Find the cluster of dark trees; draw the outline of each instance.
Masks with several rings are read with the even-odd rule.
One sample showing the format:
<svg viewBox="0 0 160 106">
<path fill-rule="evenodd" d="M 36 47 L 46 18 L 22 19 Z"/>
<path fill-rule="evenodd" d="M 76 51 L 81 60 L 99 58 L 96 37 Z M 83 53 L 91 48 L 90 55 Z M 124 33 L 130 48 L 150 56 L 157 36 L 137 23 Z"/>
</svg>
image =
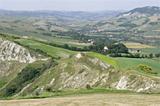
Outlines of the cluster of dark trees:
<svg viewBox="0 0 160 106">
<path fill-rule="evenodd" d="M 113 55 L 117 56 L 122 53 L 124 53 L 128 54 L 128 49 L 124 44 L 120 43 L 114 44 L 115 43 L 111 44 L 108 45 L 106 44 L 104 45 L 105 44 L 96 45 L 92 45 L 88 47 L 90 51 L 93 51 L 104 54 L 110 54 L 112 56 Z M 105 45 L 108 49 L 106 50 L 104 49 Z"/>
<path fill-rule="evenodd" d="M 153 53 L 147 54 L 141 54 L 137 53 L 136 55 L 138 55 L 135 57 L 140 58 L 159 58 L 160 57 L 160 53 L 154 54 Z"/>
<path fill-rule="evenodd" d="M 59 47 L 70 50 L 77 51 L 92 51 L 104 54 L 111 54 L 124 53 L 128 53 L 128 49 L 124 44 L 120 43 L 115 44 L 115 42 L 108 39 L 100 38 L 96 39 L 94 39 L 95 41 L 93 45 L 82 47 L 84 48 L 80 48 L 68 45 L 69 44 L 60 45 L 52 43 L 45 43 L 47 44 L 55 47 Z M 109 49 L 105 51 L 104 49 L 105 46 Z"/>
<path fill-rule="evenodd" d="M 55 61 L 51 59 L 52 60 L 50 60 L 45 63 L 40 64 L 37 66 L 33 65 L 35 64 L 30 64 L 26 67 L 19 73 L 18 73 L 17 77 L 16 77 L 8 84 L 4 90 L 1 91 L 3 91 L 2 94 L 3 97 L 7 96 L 11 96 L 20 91 L 22 91 L 20 90 L 28 84 L 34 81 L 39 76 L 47 69 L 48 69 L 54 65 L 57 65 L 53 62 Z"/>
<path fill-rule="evenodd" d="M 92 51 L 104 54 L 113 54 L 115 55 L 119 53 L 128 53 L 128 48 L 122 43 L 116 43 L 116 41 L 111 40 L 106 37 L 97 37 L 91 36 L 93 37 L 81 35 L 76 33 L 76 34 L 80 36 L 74 36 L 74 39 L 84 42 L 84 43 L 88 43 L 88 39 L 90 39 L 94 40 L 93 44 L 89 46 L 86 46 L 82 48 L 77 47 L 68 45 L 68 44 L 61 45 L 49 42 L 38 41 L 36 40 L 38 42 L 42 43 L 56 47 L 58 47 L 74 51 Z M 107 47 L 108 49 L 109 50 L 104 50 L 104 47 Z M 38 52 L 42 52 L 43 54 L 43 51 L 37 50 Z"/>
<path fill-rule="evenodd" d="M 63 36 L 70 35 L 73 39 L 78 40 L 84 43 L 88 43 L 89 38 L 90 40 L 94 40 L 93 43 L 94 44 L 77 50 L 82 51 L 92 51 L 104 54 L 113 54 L 124 53 L 128 53 L 128 49 L 124 44 L 120 43 L 116 44 L 116 41 L 110 39 L 106 36 L 101 37 L 95 36 L 87 36 L 76 32 L 70 31 L 71 32 L 60 33 L 61 37 L 63 34 Z M 63 46 L 65 49 L 76 50 L 78 49 L 75 47 L 68 47 L 67 44 Z M 108 49 L 106 52 L 104 49 L 105 45 Z"/>
<path fill-rule="evenodd" d="M 5 33 L 0 33 L 0 37 L 1 36 L 7 39 L 19 39 L 21 38 L 17 36 L 13 36 Z"/>
<path fill-rule="evenodd" d="M 110 56 L 115 57 L 122 57 L 135 58 L 159 58 L 160 57 L 160 53 L 156 54 L 150 53 L 151 54 L 146 54 L 134 53 L 136 54 L 128 53 L 112 53 L 114 54 L 110 54 Z"/>
</svg>

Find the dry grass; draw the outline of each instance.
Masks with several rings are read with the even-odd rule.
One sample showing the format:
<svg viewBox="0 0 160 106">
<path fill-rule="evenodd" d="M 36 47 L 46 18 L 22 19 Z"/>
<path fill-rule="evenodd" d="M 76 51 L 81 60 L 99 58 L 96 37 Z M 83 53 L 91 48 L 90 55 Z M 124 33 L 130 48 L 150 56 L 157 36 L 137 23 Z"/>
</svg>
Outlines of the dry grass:
<svg viewBox="0 0 160 106">
<path fill-rule="evenodd" d="M 149 36 L 144 36 L 144 38 L 153 39 L 160 39 L 160 36 L 156 35 L 153 36 L 153 35 Z M 160 28 L 159 30 L 154 30 L 152 31 L 160 32 Z"/>
<path fill-rule="evenodd" d="M 15 100 L 1 100 L 0 102 L 0 106 L 160 106 L 160 96 L 152 95 L 145 95 L 127 94 L 94 94 L 90 95 L 84 95 L 78 96 L 60 97 L 55 98 L 37 99 L 33 99 Z"/>
<path fill-rule="evenodd" d="M 152 46 L 148 45 L 139 43 L 131 42 L 127 42 L 123 43 L 125 44 L 127 48 L 139 49 L 148 48 L 155 48 Z"/>
</svg>

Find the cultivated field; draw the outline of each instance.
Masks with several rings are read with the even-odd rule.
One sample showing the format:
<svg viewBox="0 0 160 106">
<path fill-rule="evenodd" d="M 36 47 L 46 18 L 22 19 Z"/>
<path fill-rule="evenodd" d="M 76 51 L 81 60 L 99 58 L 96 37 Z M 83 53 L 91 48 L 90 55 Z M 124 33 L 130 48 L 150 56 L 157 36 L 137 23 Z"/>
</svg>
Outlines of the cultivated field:
<svg viewBox="0 0 160 106">
<path fill-rule="evenodd" d="M 61 97 L 52 98 L 38 99 L 32 99 L 14 100 L 1 100 L 0 102 L 0 106 L 160 106 L 160 96 L 156 95 L 145 95 L 127 94 L 93 94 L 89 95 L 81 95 L 77 96 Z"/>
<path fill-rule="evenodd" d="M 125 44 L 127 48 L 137 49 L 148 48 L 153 48 L 155 47 L 144 44 L 132 42 L 127 42 L 123 43 Z"/>
</svg>

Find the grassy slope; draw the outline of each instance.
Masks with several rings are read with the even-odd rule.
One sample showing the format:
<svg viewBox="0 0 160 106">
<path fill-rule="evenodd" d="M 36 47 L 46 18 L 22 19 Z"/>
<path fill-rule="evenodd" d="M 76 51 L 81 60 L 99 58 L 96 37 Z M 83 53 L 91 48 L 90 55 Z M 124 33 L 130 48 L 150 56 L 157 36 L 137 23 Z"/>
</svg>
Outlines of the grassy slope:
<svg viewBox="0 0 160 106">
<path fill-rule="evenodd" d="M 98 53 L 92 52 L 86 53 L 89 54 L 87 55 L 98 58 L 103 61 L 106 62 L 106 63 L 114 66 L 117 67 L 117 63 L 113 58 L 109 57 L 106 56 Z"/>
<path fill-rule="evenodd" d="M 152 67 L 154 69 L 152 70 L 159 71 L 160 72 L 159 68 L 160 70 L 160 63 L 159 62 L 152 59 L 143 59 L 129 58 L 115 58 L 115 59 L 118 63 L 119 68 L 122 69 L 133 69 L 140 64 L 145 64 Z"/>
<path fill-rule="evenodd" d="M 114 67 L 124 71 L 133 70 L 138 70 L 136 69 L 138 65 L 143 64 L 147 65 L 151 67 L 152 67 L 153 71 L 157 72 L 159 76 L 160 74 L 160 62 L 158 58 L 157 60 L 151 59 L 145 59 L 129 58 L 119 58 L 121 57 L 117 58 L 114 58 L 108 57 L 104 55 L 92 52 L 88 53 L 89 56 L 97 57 L 98 58 L 105 62 L 114 66 Z"/>
<path fill-rule="evenodd" d="M 18 42 L 25 46 L 28 46 L 34 49 L 40 49 L 50 55 L 57 58 L 58 57 L 66 57 L 70 55 L 77 53 L 76 52 L 68 50 L 61 48 L 55 47 L 48 45 L 38 42 L 32 40 L 24 39 L 20 39 L 16 41 L 18 41 Z"/>
</svg>

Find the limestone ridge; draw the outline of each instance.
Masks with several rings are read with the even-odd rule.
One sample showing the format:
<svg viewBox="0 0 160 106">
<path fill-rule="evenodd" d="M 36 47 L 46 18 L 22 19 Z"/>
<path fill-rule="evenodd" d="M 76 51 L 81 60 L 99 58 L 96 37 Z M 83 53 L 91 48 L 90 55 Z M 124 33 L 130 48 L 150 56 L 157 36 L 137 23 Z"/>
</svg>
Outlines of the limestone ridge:
<svg viewBox="0 0 160 106">
<path fill-rule="evenodd" d="M 21 63 L 31 63 L 35 61 L 36 60 L 34 56 L 32 56 L 28 50 L 21 46 L 13 42 L 6 40 L 5 40 L 1 38 L 0 39 L 0 61 L 17 61 Z"/>
</svg>

